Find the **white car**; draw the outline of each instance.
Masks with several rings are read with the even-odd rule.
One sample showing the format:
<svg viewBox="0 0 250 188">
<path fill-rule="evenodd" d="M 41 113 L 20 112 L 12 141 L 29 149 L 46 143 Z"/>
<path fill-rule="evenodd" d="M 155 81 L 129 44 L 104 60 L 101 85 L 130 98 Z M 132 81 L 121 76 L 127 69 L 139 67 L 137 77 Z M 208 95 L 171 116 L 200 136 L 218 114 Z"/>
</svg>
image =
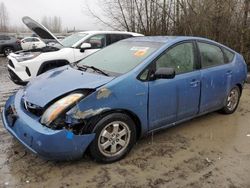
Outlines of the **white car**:
<svg viewBox="0 0 250 188">
<path fill-rule="evenodd" d="M 37 37 L 27 37 L 21 40 L 21 46 L 23 50 L 28 50 L 42 48 L 46 46 L 46 45 L 42 40 Z"/>
<path fill-rule="evenodd" d="M 60 41 L 46 28 L 32 19 L 28 17 L 24 17 L 22 20 L 25 25 L 34 32 L 42 39 L 56 40 L 58 44 L 52 46 L 48 45 L 46 47 L 39 49 L 33 49 L 29 51 L 21 51 L 17 53 L 11 53 L 8 57 L 8 69 L 11 80 L 15 83 L 20 85 L 24 85 L 28 83 L 31 79 L 45 72 L 54 68 L 66 65 L 72 63 L 76 62 L 108 45 L 123 39 L 131 37 L 144 36 L 141 34 L 129 32 L 111 31 L 91 31 L 79 32 L 71 35 Z"/>
</svg>

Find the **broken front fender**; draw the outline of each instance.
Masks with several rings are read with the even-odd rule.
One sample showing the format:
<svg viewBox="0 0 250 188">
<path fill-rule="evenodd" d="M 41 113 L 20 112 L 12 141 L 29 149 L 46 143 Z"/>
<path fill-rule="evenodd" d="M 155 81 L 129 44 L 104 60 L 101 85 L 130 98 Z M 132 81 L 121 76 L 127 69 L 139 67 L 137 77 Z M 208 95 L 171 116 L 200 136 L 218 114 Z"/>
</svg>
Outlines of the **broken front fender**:
<svg viewBox="0 0 250 188">
<path fill-rule="evenodd" d="M 147 95 L 148 90 L 147 83 L 143 83 L 138 81 L 138 84 L 134 84 L 129 86 L 129 92 L 125 83 L 120 83 L 118 84 L 114 82 L 106 85 L 98 89 L 80 101 L 76 106 L 66 113 L 67 123 L 72 124 L 79 125 L 79 123 L 85 126 L 84 130 L 87 130 L 87 134 L 93 131 L 96 123 L 104 115 L 110 112 L 124 112 L 132 114 L 132 118 L 136 117 L 137 126 L 140 126 L 141 134 L 142 135 L 148 131 L 147 120 Z"/>
</svg>

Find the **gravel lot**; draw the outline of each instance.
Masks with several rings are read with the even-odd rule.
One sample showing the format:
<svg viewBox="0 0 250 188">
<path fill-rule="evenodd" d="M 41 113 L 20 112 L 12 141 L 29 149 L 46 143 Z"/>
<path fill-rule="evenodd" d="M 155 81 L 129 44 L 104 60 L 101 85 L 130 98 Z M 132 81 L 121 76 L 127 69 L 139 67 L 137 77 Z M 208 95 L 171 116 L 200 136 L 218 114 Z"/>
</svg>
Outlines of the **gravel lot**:
<svg viewBox="0 0 250 188">
<path fill-rule="evenodd" d="M 150 136 L 139 141 L 127 157 L 121 161 L 109 165 L 97 164 L 85 156 L 82 160 L 71 162 L 54 162 L 42 160 L 28 151 L 4 129 L 0 120 L 0 187 L 120 187 L 206 187 L 216 187 L 220 188 L 227 187 L 233 188 L 237 187 L 244 188 L 250 187 L 250 85 L 246 85 L 239 107 L 236 113 L 227 116 L 215 112 L 180 125 Z M 0 56 L 0 107 L 2 107 L 9 96 L 19 88 L 9 80 L 6 65 L 6 59 Z"/>
</svg>

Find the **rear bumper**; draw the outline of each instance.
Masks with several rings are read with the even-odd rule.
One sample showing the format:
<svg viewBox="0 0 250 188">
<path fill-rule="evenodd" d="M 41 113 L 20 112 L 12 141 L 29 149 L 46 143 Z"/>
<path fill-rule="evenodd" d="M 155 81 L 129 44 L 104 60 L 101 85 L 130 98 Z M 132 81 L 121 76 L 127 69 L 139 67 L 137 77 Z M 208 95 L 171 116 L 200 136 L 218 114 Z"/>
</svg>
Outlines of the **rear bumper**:
<svg viewBox="0 0 250 188">
<path fill-rule="evenodd" d="M 2 120 L 5 128 L 27 148 L 34 153 L 46 159 L 51 160 L 71 160 L 81 158 L 88 146 L 92 141 L 95 137 L 95 134 L 75 135 L 71 132 L 65 129 L 61 130 L 53 130 L 48 128 L 44 126 L 39 123 L 39 118 L 25 111 L 21 104 L 22 90 L 21 90 L 14 96 L 10 97 L 6 103 L 5 107 L 2 112 Z"/>
</svg>

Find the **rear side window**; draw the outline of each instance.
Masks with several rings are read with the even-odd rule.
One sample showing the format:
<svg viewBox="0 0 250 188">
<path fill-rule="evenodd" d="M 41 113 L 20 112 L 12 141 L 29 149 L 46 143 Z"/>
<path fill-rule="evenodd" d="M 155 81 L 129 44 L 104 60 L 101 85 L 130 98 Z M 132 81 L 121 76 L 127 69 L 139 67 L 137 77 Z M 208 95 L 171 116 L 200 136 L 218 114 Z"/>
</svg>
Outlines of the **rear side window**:
<svg viewBox="0 0 250 188">
<path fill-rule="evenodd" d="M 23 41 L 28 42 L 33 42 L 33 39 L 31 38 L 27 38 Z"/>
<path fill-rule="evenodd" d="M 198 42 L 199 52 L 200 50 L 201 60 L 202 68 L 206 68 L 215 66 L 224 64 L 224 58 L 222 50 L 218 47 L 214 45 L 205 43 Z"/>
<path fill-rule="evenodd" d="M 32 41 L 35 42 L 39 42 L 39 40 L 35 38 L 34 37 Z"/>
<path fill-rule="evenodd" d="M 125 34 L 123 36 L 122 34 L 122 39 L 126 39 L 134 36 L 126 34 Z"/>
<path fill-rule="evenodd" d="M 133 37 L 131 35 L 121 34 L 112 34 L 108 35 L 110 36 L 110 44 L 114 43 L 120 40 L 127 39 L 125 38 Z"/>
<path fill-rule="evenodd" d="M 234 53 L 224 48 L 223 49 L 224 53 L 227 59 L 227 63 L 228 63 L 232 62 L 234 57 Z"/>
</svg>

